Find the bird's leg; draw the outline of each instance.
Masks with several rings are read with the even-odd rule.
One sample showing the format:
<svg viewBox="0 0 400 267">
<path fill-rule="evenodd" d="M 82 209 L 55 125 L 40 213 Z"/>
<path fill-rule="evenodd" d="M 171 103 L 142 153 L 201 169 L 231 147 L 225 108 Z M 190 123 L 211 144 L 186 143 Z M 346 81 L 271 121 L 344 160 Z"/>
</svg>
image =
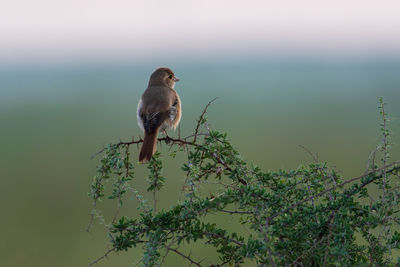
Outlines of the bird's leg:
<svg viewBox="0 0 400 267">
<path fill-rule="evenodd" d="M 162 134 L 166 136 L 165 137 L 164 136 L 166 144 L 167 144 L 173 139 L 169 137 L 165 129 L 164 131 L 163 129 Z"/>
</svg>

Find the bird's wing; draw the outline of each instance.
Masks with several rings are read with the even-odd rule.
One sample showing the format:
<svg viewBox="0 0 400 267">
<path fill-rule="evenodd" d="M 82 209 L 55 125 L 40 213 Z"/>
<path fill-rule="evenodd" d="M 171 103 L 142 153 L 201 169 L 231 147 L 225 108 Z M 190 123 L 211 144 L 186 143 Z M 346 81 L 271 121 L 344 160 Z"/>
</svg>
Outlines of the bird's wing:
<svg viewBox="0 0 400 267">
<path fill-rule="evenodd" d="M 142 120 L 144 129 L 147 133 L 151 133 L 155 132 L 157 128 L 161 126 L 165 120 L 169 117 L 169 111 L 161 111 L 163 112 L 145 113 L 140 112 L 140 116 Z"/>
</svg>

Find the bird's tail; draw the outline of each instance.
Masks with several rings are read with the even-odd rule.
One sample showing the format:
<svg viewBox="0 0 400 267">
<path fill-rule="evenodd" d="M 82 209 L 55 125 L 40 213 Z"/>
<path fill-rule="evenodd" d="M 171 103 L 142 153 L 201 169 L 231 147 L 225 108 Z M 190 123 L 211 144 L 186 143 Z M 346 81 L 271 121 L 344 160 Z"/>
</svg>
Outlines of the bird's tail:
<svg viewBox="0 0 400 267">
<path fill-rule="evenodd" d="M 143 144 L 139 155 L 139 162 L 143 163 L 147 163 L 151 158 L 154 153 L 156 152 L 157 146 L 157 138 L 159 130 L 158 127 L 153 133 L 149 133 L 145 131 L 144 136 Z"/>
</svg>

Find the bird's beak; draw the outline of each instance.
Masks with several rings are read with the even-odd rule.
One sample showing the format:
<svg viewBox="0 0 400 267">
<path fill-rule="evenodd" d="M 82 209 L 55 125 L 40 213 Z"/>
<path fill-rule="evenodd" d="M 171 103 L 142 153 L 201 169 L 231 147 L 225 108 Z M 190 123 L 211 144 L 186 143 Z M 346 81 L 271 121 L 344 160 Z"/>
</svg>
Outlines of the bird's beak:
<svg viewBox="0 0 400 267">
<path fill-rule="evenodd" d="M 173 79 L 176 83 L 177 82 L 181 80 L 179 78 L 174 76 Z"/>
</svg>

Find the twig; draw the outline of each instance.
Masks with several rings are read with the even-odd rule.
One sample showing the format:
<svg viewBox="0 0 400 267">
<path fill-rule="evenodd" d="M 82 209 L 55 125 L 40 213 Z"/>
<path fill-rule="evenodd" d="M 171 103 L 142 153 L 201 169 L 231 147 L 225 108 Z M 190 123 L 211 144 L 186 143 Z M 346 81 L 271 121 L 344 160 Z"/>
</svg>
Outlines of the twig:
<svg viewBox="0 0 400 267">
<path fill-rule="evenodd" d="M 112 223 L 115 223 L 116 220 L 121 208 L 122 204 L 121 191 L 122 184 L 121 182 L 118 186 L 118 190 L 119 190 L 118 194 L 117 203 L 117 209 L 112 220 Z M 126 147 L 125 156 L 125 160 L 124 158 L 125 166 L 125 170 L 126 168 L 125 175 L 125 179 L 128 179 L 129 177 L 129 163 L 125 163 L 128 161 L 129 161 L 129 146 Z"/>
<path fill-rule="evenodd" d="M 380 100 L 380 106 L 383 123 L 381 124 L 382 128 L 382 133 L 383 137 L 382 142 L 382 149 L 383 153 L 382 160 L 383 165 L 386 166 L 387 162 L 389 158 L 389 141 L 388 143 L 389 132 L 387 128 L 387 125 L 388 119 L 385 112 L 385 107 L 384 109 L 385 104 L 382 97 L 378 100 Z M 382 199 L 385 200 L 388 192 L 387 191 L 388 185 L 386 167 L 382 170 L 383 181 L 382 190 L 383 190 L 383 194 Z M 387 235 L 388 234 L 387 229 L 387 224 L 384 224 L 383 228 L 379 234 L 377 239 L 379 243 L 383 235 Z M 385 207 L 384 212 L 385 219 L 388 215 L 388 211 Z"/>
<path fill-rule="evenodd" d="M 153 191 L 153 214 L 155 217 L 157 205 L 156 204 L 156 187 Z"/>
<path fill-rule="evenodd" d="M 334 225 L 332 222 L 334 221 L 336 214 L 336 210 L 333 210 L 328 220 L 329 224 L 328 228 L 329 230 L 327 238 L 327 246 L 324 257 L 324 261 L 323 266 L 327 266 L 327 260 L 329 253 L 329 251 L 330 241 L 332 233 L 332 229 Z"/>
<path fill-rule="evenodd" d="M 319 163 L 319 159 L 317 154 L 314 153 L 309 149 L 303 145 L 298 145 L 302 148 L 312 157 L 315 163 Z M 325 178 L 327 175 L 332 181 L 334 186 L 336 186 L 336 182 L 333 176 L 329 174 L 329 172 L 324 168 L 320 168 L 320 172 L 323 177 Z M 333 196 L 331 192 L 330 193 L 330 199 L 333 200 Z M 315 209 L 314 199 L 312 199 L 312 204 L 314 207 Z M 307 183 L 308 188 L 310 192 L 311 193 L 309 184 Z"/>
<path fill-rule="evenodd" d="M 199 131 L 200 125 L 201 125 L 205 114 L 208 108 L 214 101 L 218 99 L 218 97 L 215 98 L 208 102 L 208 103 L 205 107 L 197 123 L 195 130 L 193 143 L 196 143 L 198 131 Z"/>
<path fill-rule="evenodd" d="M 389 155 L 388 148 L 389 144 L 388 143 L 388 139 L 389 133 L 387 129 L 387 119 L 384 107 L 385 103 L 384 103 L 382 98 L 380 98 L 380 102 L 381 106 L 380 106 L 382 118 L 383 120 L 382 127 L 382 133 L 383 137 L 382 144 L 382 149 L 384 154 L 382 160 L 384 166 L 386 166 Z M 385 167 L 382 171 L 383 177 L 383 198 L 385 198 L 386 194 L 387 184 L 387 180 L 386 169 Z"/>
<path fill-rule="evenodd" d="M 241 211 L 232 211 L 220 209 L 217 210 L 220 211 L 231 214 L 253 214 L 253 212 Z"/>
<path fill-rule="evenodd" d="M 227 240 L 233 243 L 234 243 L 239 246 L 243 246 L 245 244 L 237 240 L 229 238 L 230 237 L 226 237 L 222 235 L 221 235 L 211 232 L 203 232 L 203 234 L 213 237 L 220 238 Z"/>
<path fill-rule="evenodd" d="M 190 263 L 200 267 L 203 266 L 198 262 L 194 261 L 190 256 L 187 256 L 176 249 L 172 248 L 173 247 L 166 246 L 168 249 L 174 252 L 184 258 L 187 259 Z"/>
<path fill-rule="evenodd" d="M 375 148 L 376 149 L 372 151 L 369 156 L 368 159 L 366 166 L 365 173 L 367 173 L 370 168 L 373 169 L 375 168 L 375 157 L 376 153 L 381 147 L 381 145 L 379 145 Z"/>
<path fill-rule="evenodd" d="M 88 225 L 86 229 L 86 233 L 87 232 L 89 233 L 93 225 L 95 213 L 96 211 L 97 200 L 96 198 L 93 202 L 93 208 L 90 214 L 90 220 Z"/>
<path fill-rule="evenodd" d="M 272 219 L 280 215 L 285 213 L 294 208 L 312 199 L 323 195 L 331 191 L 344 186 L 345 185 L 361 179 L 370 175 L 388 168 L 394 165 L 399 164 L 400 164 L 400 161 L 396 161 L 389 164 L 387 165 L 363 175 L 353 178 L 342 183 L 336 186 L 334 186 L 323 191 L 315 195 L 309 197 L 294 204 L 287 208 L 268 217 L 270 219 Z M 400 170 L 400 166 L 397 166 L 386 172 L 392 172 L 398 170 Z M 362 184 L 360 187 L 361 188 L 373 181 L 370 181 L 370 182 Z"/>
<path fill-rule="evenodd" d="M 299 261 L 302 258 L 309 253 L 318 245 L 328 237 L 325 236 L 318 241 L 319 242 L 314 242 L 314 244 L 306 251 L 296 258 L 296 260 L 289 265 L 291 266 L 296 266 L 296 265 Z"/>
<path fill-rule="evenodd" d="M 169 252 L 171 249 L 169 248 L 177 242 L 174 238 L 174 234 L 172 232 L 172 238 L 171 236 L 172 241 L 168 244 L 170 245 L 165 245 L 166 251 L 162 258 L 161 259 L 159 264 L 157 265 L 160 267 L 162 266 L 166 258 L 169 253 Z"/>
<path fill-rule="evenodd" d="M 313 159 L 315 163 L 318 163 L 319 161 L 318 156 L 309 149 L 303 145 L 299 145 L 299 147 L 303 148 Z"/>
<path fill-rule="evenodd" d="M 265 244 L 267 248 L 269 260 L 271 266 L 274 267 L 276 266 L 276 264 L 273 259 L 272 254 L 271 247 L 270 249 L 269 242 L 270 242 L 268 236 L 269 218 L 266 218 L 265 222 L 265 226 L 264 237 Z"/>
<path fill-rule="evenodd" d="M 115 213 L 114 214 L 113 218 L 111 222 L 112 224 L 115 223 L 116 220 L 120 211 L 121 207 L 121 196 L 118 196 L 117 203 L 117 209 Z"/>
<path fill-rule="evenodd" d="M 225 169 L 229 171 L 233 172 L 233 169 L 226 164 L 216 153 L 213 153 L 212 155 L 217 161 L 219 163 L 224 166 Z M 238 178 L 238 181 L 244 185 L 247 185 L 247 182 L 241 178 Z"/>
<path fill-rule="evenodd" d="M 113 248 L 110 248 L 105 254 L 98 258 L 94 261 L 89 264 L 89 267 L 94 265 L 95 264 L 96 264 L 103 259 L 109 255 L 107 254 L 109 254 L 113 251 L 115 250 L 114 246 Z"/>
</svg>

